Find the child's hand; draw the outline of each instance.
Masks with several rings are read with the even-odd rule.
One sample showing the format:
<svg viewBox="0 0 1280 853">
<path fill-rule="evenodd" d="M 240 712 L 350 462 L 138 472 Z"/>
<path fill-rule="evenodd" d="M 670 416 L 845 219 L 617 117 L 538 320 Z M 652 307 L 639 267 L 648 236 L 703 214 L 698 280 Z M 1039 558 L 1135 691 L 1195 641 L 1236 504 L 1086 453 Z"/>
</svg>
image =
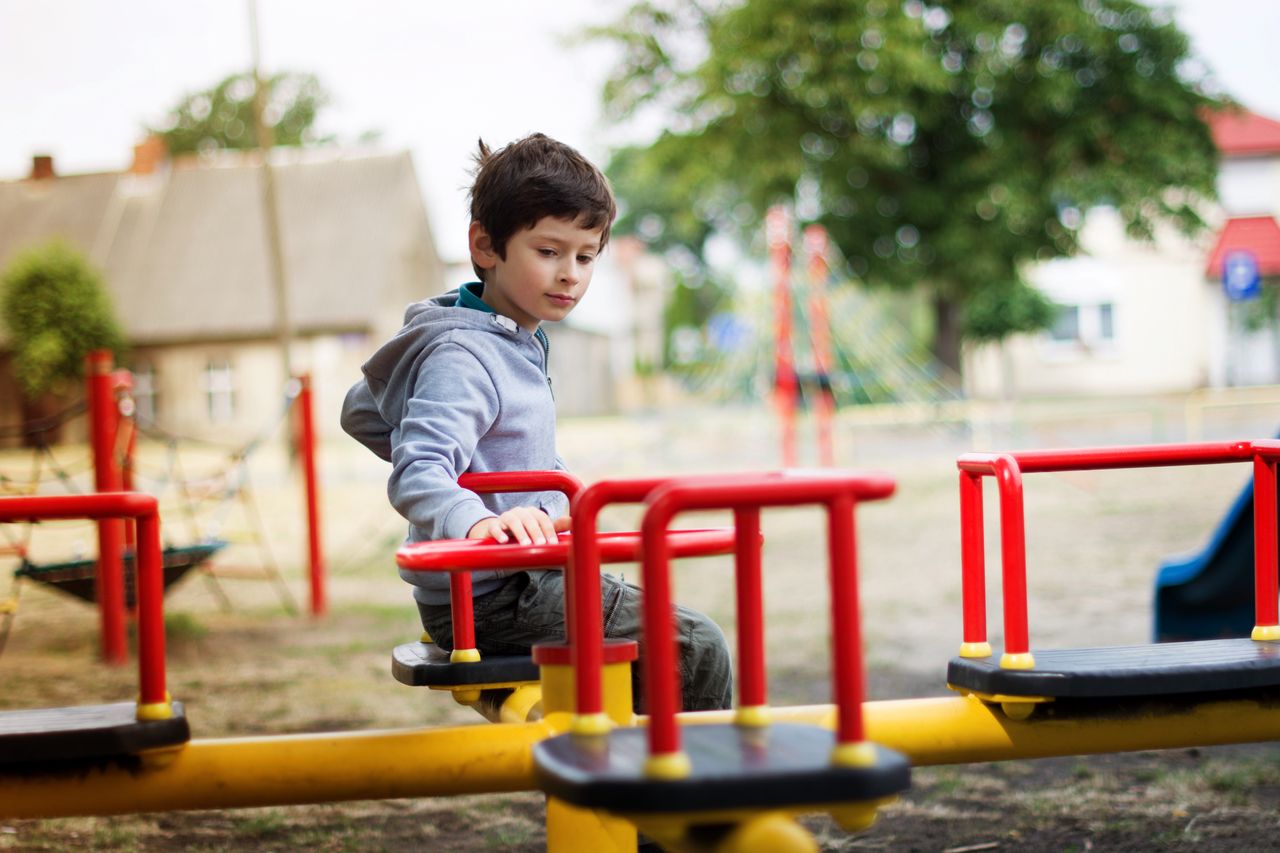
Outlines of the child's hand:
<svg viewBox="0 0 1280 853">
<path fill-rule="evenodd" d="M 467 538 L 491 538 L 500 543 L 506 543 L 512 538 L 520 544 L 543 544 L 557 541 L 557 531 L 569 530 L 569 520 L 567 516 L 554 521 L 542 510 L 531 507 L 517 507 L 503 513 L 497 517 L 491 517 L 478 522 L 468 531 Z"/>
</svg>

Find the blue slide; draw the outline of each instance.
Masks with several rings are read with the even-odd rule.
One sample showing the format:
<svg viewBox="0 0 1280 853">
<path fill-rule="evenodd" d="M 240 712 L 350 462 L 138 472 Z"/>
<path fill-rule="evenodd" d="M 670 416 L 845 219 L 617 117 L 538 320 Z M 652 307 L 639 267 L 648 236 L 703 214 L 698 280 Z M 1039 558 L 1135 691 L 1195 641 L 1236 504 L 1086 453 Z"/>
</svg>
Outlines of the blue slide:
<svg viewBox="0 0 1280 853">
<path fill-rule="evenodd" d="M 1254 528 L 1252 482 L 1243 489 L 1203 550 L 1192 555 L 1166 560 L 1159 568 L 1155 584 L 1154 621 L 1155 642 L 1161 642 L 1250 636 L 1254 621 L 1254 551 L 1253 544 Z"/>
</svg>

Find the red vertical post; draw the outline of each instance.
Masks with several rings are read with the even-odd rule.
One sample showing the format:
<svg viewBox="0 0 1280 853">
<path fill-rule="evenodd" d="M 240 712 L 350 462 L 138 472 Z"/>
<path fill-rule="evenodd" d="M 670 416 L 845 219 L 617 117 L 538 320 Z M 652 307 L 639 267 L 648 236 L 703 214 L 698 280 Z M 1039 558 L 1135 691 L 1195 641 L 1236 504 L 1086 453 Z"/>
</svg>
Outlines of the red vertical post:
<svg viewBox="0 0 1280 853">
<path fill-rule="evenodd" d="M 1261 633 L 1259 629 L 1270 627 L 1273 632 L 1280 621 L 1280 609 L 1277 573 L 1278 569 L 1277 514 L 1277 472 L 1275 459 L 1266 458 L 1256 450 L 1253 459 L 1254 532 L 1255 536 L 1255 635 Z"/>
<path fill-rule="evenodd" d="M 642 582 L 644 590 L 643 625 L 643 676 L 649 714 L 649 749 L 651 757 L 675 755 L 681 752 L 681 738 L 676 719 L 681 703 L 670 573 L 670 561 L 666 530 L 672 514 L 666 509 L 670 503 L 660 505 L 655 499 L 642 520 Z"/>
<path fill-rule="evenodd" d="M 832 420 L 835 404 L 831 381 L 831 346 L 830 323 L 826 286 L 830 271 L 828 259 L 829 241 L 825 228 L 818 224 L 811 224 L 804 229 L 804 239 L 809 261 L 808 270 L 810 289 L 809 295 L 810 335 L 818 386 L 815 403 L 818 437 L 819 463 L 826 467 L 834 466 L 834 450 L 832 432 Z"/>
<path fill-rule="evenodd" d="M 316 434 L 314 426 L 314 409 L 310 375 L 302 375 L 300 379 L 300 388 L 298 401 L 301 425 L 301 449 L 305 486 L 308 545 L 308 558 L 311 612 L 314 617 L 324 615 L 327 610 L 324 558 L 322 547 L 319 508 L 319 490 L 316 459 Z"/>
<path fill-rule="evenodd" d="M 739 686 L 739 708 L 763 708 L 767 702 L 767 688 L 763 630 L 764 622 L 759 507 L 735 509 L 735 544 L 736 606 L 738 634 Z"/>
<path fill-rule="evenodd" d="M 465 653 L 458 655 L 459 660 L 471 657 L 476 648 L 472 602 L 472 580 L 469 571 L 450 572 L 450 582 L 451 624 L 453 635 L 453 648 L 455 653 Z"/>
<path fill-rule="evenodd" d="M 985 656 L 991 654 L 987 642 L 983 499 L 982 476 L 962 470 L 959 475 L 962 573 L 963 637 L 962 656 Z"/>
<path fill-rule="evenodd" d="M 833 674 L 837 718 L 836 745 L 855 744 L 863 741 L 862 700 L 865 691 L 860 632 L 860 624 L 856 575 L 856 540 L 854 526 L 854 501 L 851 495 L 845 492 L 834 497 L 828 504 L 828 540 L 832 619 Z"/>
<path fill-rule="evenodd" d="M 602 668 L 604 664 L 602 597 L 599 572 L 601 559 L 597 527 L 598 516 L 605 505 L 615 502 L 639 502 L 665 481 L 656 478 L 620 481 L 601 481 L 571 497 L 572 533 L 566 580 L 567 636 L 572 648 L 576 683 L 575 687 L 576 731 L 594 734 L 603 710 Z"/>
<path fill-rule="evenodd" d="M 1001 524 L 1002 584 L 1004 596 L 1005 654 L 1002 663 L 1016 661 L 1030 652 L 1029 644 L 1024 512 L 1021 472 L 1015 459 L 1009 456 L 998 456 L 994 464 L 994 474 L 999 485 Z"/>
<path fill-rule="evenodd" d="M 121 488 L 126 491 L 134 491 L 134 458 L 136 450 L 137 429 L 134 418 L 135 410 L 132 395 L 133 381 L 132 374 L 126 369 L 117 369 L 112 374 L 112 385 L 118 413 L 118 424 L 116 442 L 116 453 L 121 474 Z M 135 585 L 138 570 L 136 521 L 127 518 L 124 522 L 126 551 L 134 554 L 134 565 Z"/>
<path fill-rule="evenodd" d="M 589 488 L 572 501 L 572 539 L 566 571 L 566 639 L 571 645 L 574 657 L 575 685 L 575 709 L 578 717 L 594 717 L 603 713 L 603 620 L 600 576 L 600 551 L 596 533 L 597 518 L 605 499 L 605 486 Z"/>
<path fill-rule="evenodd" d="M 168 698 L 165 686 L 165 641 L 162 608 L 164 590 L 163 581 L 163 561 L 159 534 L 160 518 L 157 511 L 136 516 L 138 548 L 135 558 L 136 574 L 136 591 L 139 611 L 138 636 L 140 683 L 139 705 L 151 708 L 168 708 Z M 160 711 L 160 717 L 167 717 L 167 713 Z"/>
<path fill-rule="evenodd" d="M 122 554 L 124 539 L 123 522 L 117 518 L 104 518 L 97 521 L 98 551 L 95 592 L 99 607 L 102 657 L 107 663 L 117 665 L 125 663 L 128 657 L 125 627 L 125 602 Z M 111 376 L 113 356 L 108 350 L 97 350 L 87 356 L 86 366 L 90 440 L 94 464 L 94 483 L 96 492 L 113 492 L 122 490 L 121 477 L 114 453 L 119 417 Z"/>
<path fill-rule="evenodd" d="M 792 308 L 790 286 L 791 251 L 790 242 L 790 221 L 786 209 L 776 205 L 768 211 L 766 218 L 766 231 L 774 279 L 775 336 L 775 400 L 780 420 L 783 464 L 788 467 L 796 466 L 795 413 L 798 389 L 792 347 Z"/>
</svg>

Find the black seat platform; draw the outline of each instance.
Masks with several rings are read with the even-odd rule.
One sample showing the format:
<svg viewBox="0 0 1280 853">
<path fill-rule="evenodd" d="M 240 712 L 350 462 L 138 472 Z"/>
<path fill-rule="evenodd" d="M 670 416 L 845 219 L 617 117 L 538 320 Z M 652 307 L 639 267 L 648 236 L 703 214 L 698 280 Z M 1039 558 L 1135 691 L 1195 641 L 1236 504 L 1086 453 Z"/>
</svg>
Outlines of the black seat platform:
<svg viewBox="0 0 1280 853">
<path fill-rule="evenodd" d="M 433 643 L 412 642 L 399 645 L 393 650 L 392 673 L 396 680 L 410 686 L 449 687 L 529 683 L 539 681 L 539 668 L 530 656 L 497 656 L 485 657 L 476 662 L 454 663 L 450 661 L 450 654 Z"/>
<path fill-rule="evenodd" d="M 867 767 L 837 767 L 830 764 L 835 735 L 827 729 L 803 724 L 777 724 L 758 729 L 744 729 L 728 723 L 682 726 L 684 747 L 693 767 L 689 777 L 676 780 L 656 780 L 645 776 L 647 729 L 619 728 L 593 742 L 568 733 L 542 741 L 533 746 L 536 777 L 542 790 L 575 806 L 625 814 L 684 813 L 760 807 L 777 807 L 875 801 L 901 793 L 910 786 L 910 769 L 906 758 L 895 752 L 875 745 L 876 763 Z"/>
<path fill-rule="evenodd" d="M 0 773 L 16 765 L 38 765 L 53 762 L 69 762 L 131 756 L 147 750 L 183 744 L 191 738 L 182 703 L 172 702 L 173 716 L 169 719 L 140 721 L 136 719 L 137 707 L 132 701 L 108 704 L 46 709 L 26 709 L 0 712 Z"/>
<path fill-rule="evenodd" d="M 1280 644 L 1243 638 L 1118 647 L 1033 651 L 1036 666 L 1030 670 L 1001 669 L 998 658 L 953 658 L 948 665 L 947 684 L 954 689 L 992 695 L 1062 698 L 1094 698 L 1220 692 L 1280 686 Z"/>
</svg>

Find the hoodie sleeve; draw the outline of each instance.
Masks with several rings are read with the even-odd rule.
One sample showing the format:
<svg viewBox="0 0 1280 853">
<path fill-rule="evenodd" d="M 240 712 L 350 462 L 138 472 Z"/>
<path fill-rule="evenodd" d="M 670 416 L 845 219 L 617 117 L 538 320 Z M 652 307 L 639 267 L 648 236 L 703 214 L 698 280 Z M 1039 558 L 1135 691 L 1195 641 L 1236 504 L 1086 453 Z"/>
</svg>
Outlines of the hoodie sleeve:
<svg viewBox="0 0 1280 853">
<path fill-rule="evenodd" d="M 494 515 L 475 494 L 456 485 L 457 477 L 468 469 L 477 445 L 497 417 L 499 402 L 492 378 L 476 356 L 457 343 L 443 343 L 422 361 L 390 452 L 393 469 L 388 482 L 388 496 L 394 508 L 429 539 L 464 538 L 477 521 Z"/>
<path fill-rule="evenodd" d="M 569 500 L 562 492 L 548 491 L 544 495 L 537 506 L 553 520 L 568 514 L 569 510 Z M 555 457 L 554 470 L 568 473 L 568 468 L 561 456 L 557 453 Z"/>
<path fill-rule="evenodd" d="M 362 378 L 349 389 L 343 403 L 340 420 L 343 430 L 385 461 L 391 461 L 391 436 L 392 428 L 382 417 L 366 381 Z"/>
</svg>

